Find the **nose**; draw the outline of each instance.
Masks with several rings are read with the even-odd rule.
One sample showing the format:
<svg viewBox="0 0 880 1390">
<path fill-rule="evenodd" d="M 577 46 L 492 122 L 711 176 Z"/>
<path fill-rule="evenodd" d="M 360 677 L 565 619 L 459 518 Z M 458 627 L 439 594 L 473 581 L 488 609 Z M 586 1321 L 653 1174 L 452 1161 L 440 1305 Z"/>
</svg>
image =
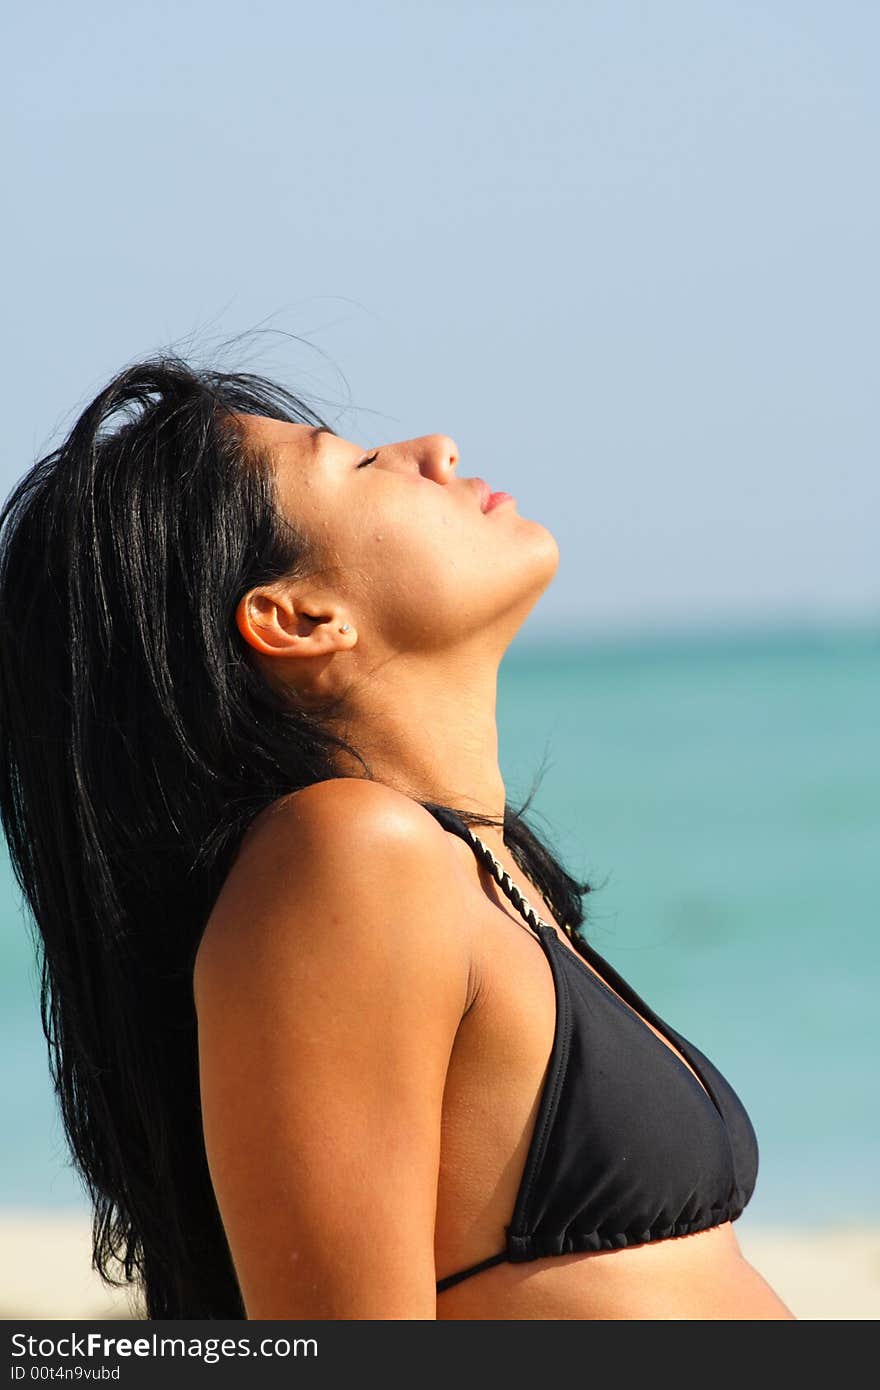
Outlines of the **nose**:
<svg viewBox="0 0 880 1390">
<path fill-rule="evenodd" d="M 413 452 L 418 462 L 420 470 L 424 475 L 438 482 L 445 483 L 452 477 L 453 470 L 458 462 L 459 454 L 456 443 L 450 436 L 443 434 L 431 434 L 412 441 Z"/>
</svg>

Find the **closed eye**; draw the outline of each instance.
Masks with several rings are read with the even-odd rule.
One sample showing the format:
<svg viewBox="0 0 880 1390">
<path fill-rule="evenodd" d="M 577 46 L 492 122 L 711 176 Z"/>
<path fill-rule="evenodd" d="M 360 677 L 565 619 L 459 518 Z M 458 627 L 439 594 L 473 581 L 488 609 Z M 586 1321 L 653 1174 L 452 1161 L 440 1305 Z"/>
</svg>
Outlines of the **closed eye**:
<svg viewBox="0 0 880 1390">
<path fill-rule="evenodd" d="M 362 468 L 374 462 L 378 457 L 379 450 L 361 461 L 357 466 L 357 468 Z"/>
</svg>

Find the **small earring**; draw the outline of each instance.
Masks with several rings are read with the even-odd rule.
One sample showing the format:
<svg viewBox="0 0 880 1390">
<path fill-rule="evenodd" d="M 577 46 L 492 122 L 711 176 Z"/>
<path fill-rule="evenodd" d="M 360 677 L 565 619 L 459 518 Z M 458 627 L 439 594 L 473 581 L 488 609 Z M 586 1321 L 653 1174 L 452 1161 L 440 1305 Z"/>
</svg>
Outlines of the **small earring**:
<svg viewBox="0 0 880 1390">
<path fill-rule="evenodd" d="M 340 632 L 346 632 L 350 630 L 350 626 L 347 622 L 340 627 Z"/>
</svg>

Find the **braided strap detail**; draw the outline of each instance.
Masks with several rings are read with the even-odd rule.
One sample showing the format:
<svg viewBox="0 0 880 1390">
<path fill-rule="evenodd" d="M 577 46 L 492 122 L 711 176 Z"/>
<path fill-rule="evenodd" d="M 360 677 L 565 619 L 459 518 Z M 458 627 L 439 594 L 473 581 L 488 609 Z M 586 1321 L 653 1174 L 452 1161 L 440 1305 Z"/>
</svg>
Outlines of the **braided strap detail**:
<svg viewBox="0 0 880 1390">
<path fill-rule="evenodd" d="M 503 866 L 491 850 L 466 824 L 464 828 L 468 840 L 478 854 L 487 870 L 520 912 L 532 929 L 537 932 L 539 927 L 554 929 L 538 915 L 535 910 L 513 882 Z M 570 936 L 570 931 L 567 926 L 562 929 Z"/>
</svg>

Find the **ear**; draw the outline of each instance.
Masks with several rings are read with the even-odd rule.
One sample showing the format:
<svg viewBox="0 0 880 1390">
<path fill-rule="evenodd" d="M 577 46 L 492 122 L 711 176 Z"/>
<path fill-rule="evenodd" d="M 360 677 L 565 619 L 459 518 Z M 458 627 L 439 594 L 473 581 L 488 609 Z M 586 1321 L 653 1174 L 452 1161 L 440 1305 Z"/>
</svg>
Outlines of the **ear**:
<svg viewBox="0 0 880 1390">
<path fill-rule="evenodd" d="M 327 656 L 338 650 L 347 650 L 356 643 L 357 633 L 343 607 L 325 596 L 298 594 L 283 586 L 266 585 L 249 591 L 238 603 L 235 614 L 236 625 L 245 642 L 262 655 L 272 657 L 306 657 Z M 347 624 L 348 631 L 340 631 Z"/>
</svg>

